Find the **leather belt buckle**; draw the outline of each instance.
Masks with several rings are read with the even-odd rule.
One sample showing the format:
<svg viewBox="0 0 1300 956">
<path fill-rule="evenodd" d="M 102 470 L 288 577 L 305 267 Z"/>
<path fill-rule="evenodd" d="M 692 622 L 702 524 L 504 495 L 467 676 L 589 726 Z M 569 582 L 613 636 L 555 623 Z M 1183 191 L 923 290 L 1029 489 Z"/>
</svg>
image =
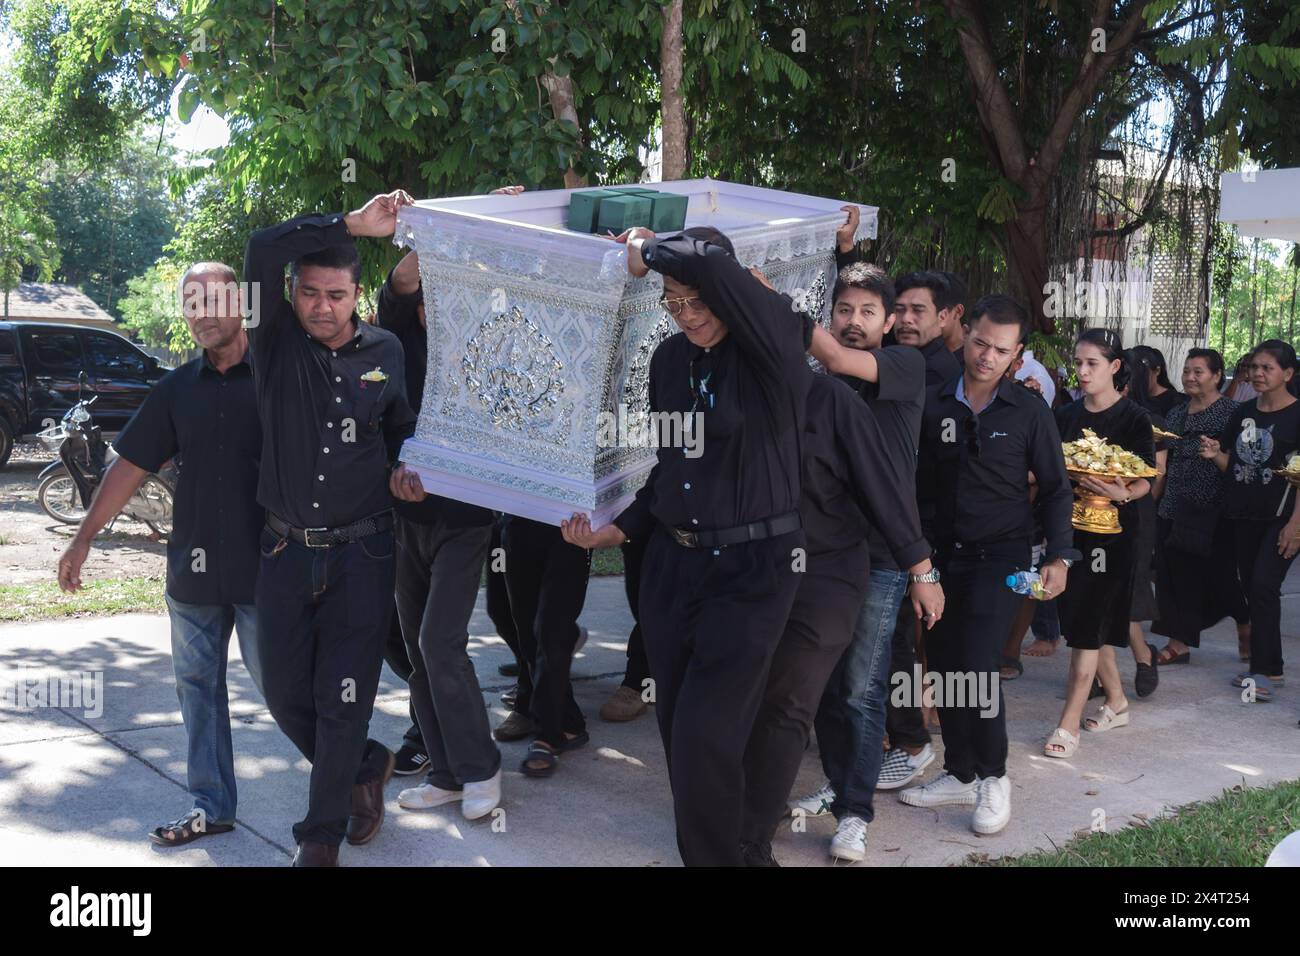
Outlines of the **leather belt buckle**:
<svg viewBox="0 0 1300 956">
<path fill-rule="evenodd" d="M 698 548 L 697 533 L 683 530 L 675 527 L 670 530 L 675 541 L 680 545 L 690 548 Z"/>
<path fill-rule="evenodd" d="M 304 545 L 310 548 L 326 548 L 332 545 L 328 542 L 313 544 L 312 539 L 312 533 L 327 533 L 330 529 L 322 527 L 318 528 L 307 528 L 303 529 L 303 541 Z"/>
</svg>

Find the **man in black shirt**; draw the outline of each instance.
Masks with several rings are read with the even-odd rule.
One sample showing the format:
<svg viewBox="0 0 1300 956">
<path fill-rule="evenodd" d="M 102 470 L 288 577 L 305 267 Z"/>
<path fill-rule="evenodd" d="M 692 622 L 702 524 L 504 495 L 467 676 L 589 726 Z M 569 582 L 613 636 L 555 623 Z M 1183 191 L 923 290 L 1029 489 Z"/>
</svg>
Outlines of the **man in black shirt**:
<svg viewBox="0 0 1300 956">
<path fill-rule="evenodd" d="M 665 339 L 651 358 L 649 393 L 650 411 L 701 414 L 702 453 L 693 458 L 684 448 L 661 447 L 647 483 L 615 522 L 593 533 L 585 515 L 563 523 L 565 539 L 587 548 L 621 545 L 627 539 L 649 539 L 641 579 L 640 614 L 672 787 L 680 853 L 686 865 L 740 865 L 744 751 L 764 692 L 772 654 L 784 631 L 800 576 L 794 566 L 805 541 L 798 512 L 806 399 L 811 375 L 805 356 L 811 324 L 793 315 L 789 298 L 767 288 L 736 261 L 728 240 L 715 230 L 699 228 L 662 240 L 639 228 L 627 234 L 629 270 L 636 276 L 653 269 L 664 276 L 665 304 L 683 332 Z"/>
<path fill-rule="evenodd" d="M 181 281 L 183 313 L 202 355 L 162 377 L 113 444 L 119 457 L 109 465 L 88 512 L 59 563 L 59 586 L 75 592 L 93 538 L 126 504 L 145 479 L 178 455 L 181 463 L 173 510 L 173 529 L 168 538 L 166 599 L 171 623 L 172 653 L 178 699 L 187 736 L 187 784 L 194 806 L 177 820 L 152 831 L 151 840 L 161 846 L 181 845 L 234 828 L 237 798 L 226 682 L 227 651 L 232 629 L 237 632 L 245 667 L 261 689 L 254 601 L 257 539 L 264 517 L 255 495 L 262 440 L 251 368 L 233 269 L 223 263 L 205 262 L 191 266 Z"/>
<path fill-rule="evenodd" d="M 895 280 L 897 318 L 893 332 L 898 343 L 919 348 L 926 361 L 926 383 L 929 387 L 949 380 L 960 374 L 961 366 L 945 342 L 947 331 L 953 320 L 955 302 L 950 285 L 941 273 L 924 271 L 908 273 Z"/>
<path fill-rule="evenodd" d="M 1053 415 L 1039 397 L 1004 377 L 1022 348 L 1029 326 L 1028 311 L 1007 296 L 993 295 L 982 298 L 973 310 L 963 375 L 928 390 L 920 443 L 918 494 L 936 507 L 927 529 L 945 585 L 947 612 L 927 638 L 928 664 L 942 682 L 936 689 L 945 748 L 945 773 L 928 784 L 903 791 L 899 798 L 912 806 L 975 805 L 972 827 L 979 835 L 999 832 L 1010 819 L 1010 787 L 1006 772 L 1007 740 L 1001 691 L 998 681 L 1000 652 L 1022 599 L 1004 583 L 1007 576 L 1029 567 L 1033 519 L 1028 476 L 1036 476 L 1047 544 L 1041 575 L 1045 598 L 1057 597 L 1065 590 L 1068 565 L 1074 558 L 1071 517 L 1073 499 Z"/>
<path fill-rule="evenodd" d="M 492 738 L 480 686 L 468 650 L 468 628 L 490 542 L 493 517 L 491 510 L 430 494 L 418 502 L 399 501 L 396 506 L 396 603 L 411 669 L 408 685 L 428 758 L 426 783 L 399 793 L 399 805 L 409 809 L 424 809 L 459 801 L 465 819 L 478 819 L 495 809 L 501 798 L 500 754 Z M 422 402 L 427 358 L 427 334 L 418 257 L 411 251 L 393 269 L 378 294 L 377 325 L 397 336 L 404 350 L 408 402 L 417 413 Z"/>
<path fill-rule="evenodd" d="M 338 846 L 345 837 L 356 846 L 373 839 L 383 821 L 383 785 L 394 770 L 393 754 L 366 735 L 379 679 L 394 590 L 393 498 L 417 502 L 425 496 L 417 474 L 401 465 L 389 472 L 404 439 L 413 434 L 416 418 L 405 397 L 403 349 L 393 335 L 357 319 L 360 267 L 353 236 L 391 237 L 398 207 L 413 201 L 401 191 L 373 198 L 363 209 L 344 215 L 307 215 L 252 234 L 245 253 L 245 272 L 255 304 L 256 324 L 249 330 L 264 440 L 257 499 L 267 510 L 256 603 L 267 704 L 280 727 L 312 764 L 308 814 L 294 829 L 297 866 L 337 865 Z M 285 266 L 291 266 L 291 302 L 283 296 Z"/>
<path fill-rule="evenodd" d="M 897 563 L 912 569 L 915 576 L 914 600 L 925 605 L 926 621 L 931 624 L 942 614 L 942 592 L 931 578 L 930 548 L 921 535 L 914 488 L 912 457 L 896 455 L 871 411 L 847 384 L 826 375 L 815 375 L 810 389 L 800 512 L 807 537 L 807 554 L 795 601 L 771 665 L 765 695 L 745 754 L 745 801 L 742 840 L 747 864 L 774 866 L 771 844 L 804 753 L 823 690 L 854 635 L 868 587 L 875 587 L 869 541 L 878 537 Z M 877 732 L 873 753 L 878 767 L 881 739 Z M 840 757 L 857 764 L 861 750 Z M 883 718 L 884 693 L 879 694 L 879 718 Z M 819 738 L 821 747 L 836 743 Z"/>
<path fill-rule="evenodd" d="M 957 360 L 962 365 L 964 340 L 967 329 L 965 320 L 967 288 L 961 277 L 951 272 L 941 272 L 948 285 L 949 292 L 942 307 L 951 315 L 944 335 L 945 345 Z"/>
</svg>

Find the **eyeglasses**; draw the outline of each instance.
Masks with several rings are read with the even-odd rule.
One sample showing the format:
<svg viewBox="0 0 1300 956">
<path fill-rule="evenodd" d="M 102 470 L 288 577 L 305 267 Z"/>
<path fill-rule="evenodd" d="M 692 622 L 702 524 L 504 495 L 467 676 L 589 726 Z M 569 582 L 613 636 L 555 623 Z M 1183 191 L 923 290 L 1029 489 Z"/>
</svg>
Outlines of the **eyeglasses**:
<svg viewBox="0 0 1300 956">
<path fill-rule="evenodd" d="M 978 458 L 980 454 L 979 420 L 977 415 L 973 414 L 965 420 L 963 427 L 966 440 L 966 446 L 967 454 L 973 458 Z"/>
<path fill-rule="evenodd" d="M 694 313 L 701 313 L 708 310 L 708 306 L 697 296 L 673 298 L 665 297 L 660 300 L 661 305 L 674 317 L 680 316 L 683 310 L 687 308 Z"/>
</svg>

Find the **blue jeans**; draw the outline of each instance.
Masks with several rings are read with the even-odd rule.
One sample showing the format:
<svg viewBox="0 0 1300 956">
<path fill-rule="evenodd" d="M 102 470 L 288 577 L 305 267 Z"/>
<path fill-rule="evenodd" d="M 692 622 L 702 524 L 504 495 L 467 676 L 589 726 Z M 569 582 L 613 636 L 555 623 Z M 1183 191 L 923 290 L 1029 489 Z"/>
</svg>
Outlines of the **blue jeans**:
<svg viewBox="0 0 1300 956">
<path fill-rule="evenodd" d="M 178 697 L 187 738 L 187 787 L 194 800 L 194 808 L 203 810 L 209 823 L 228 824 L 235 821 L 237 801 L 226 676 L 228 645 L 232 630 L 236 630 L 244 663 L 260 695 L 262 686 L 256 637 L 256 617 L 254 605 L 196 605 L 183 603 L 166 596 L 171 625 L 172 658 Z"/>
<path fill-rule="evenodd" d="M 841 658 L 822 698 L 815 723 L 823 769 L 837 796 L 831 810 L 837 818 L 853 814 L 869 822 L 874 818 L 873 797 L 881 767 L 892 637 L 898 613 L 909 583 L 906 570 L 872 569 L 868 594 L 858 616 L 852 643 Z"/>
</svg>

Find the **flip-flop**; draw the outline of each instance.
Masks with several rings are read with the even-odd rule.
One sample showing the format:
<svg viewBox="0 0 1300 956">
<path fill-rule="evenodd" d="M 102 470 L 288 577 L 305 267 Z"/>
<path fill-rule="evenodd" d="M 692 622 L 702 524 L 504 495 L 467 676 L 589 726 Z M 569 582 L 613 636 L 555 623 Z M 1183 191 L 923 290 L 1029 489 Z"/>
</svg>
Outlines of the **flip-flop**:
<svg viewBox="0 0 1300 956">
<path fill-rule="evenodd" d="M 556 749 L 561 753 L 578 749 L 586 745 L 591 740 L 588 732 L 584 731 L 573 738 L 566 737 L 563 743 Z"/>
<path fill-rule="evenodd" d="M 233 824 L 216 823 L 206 822 L 202 812 L 196 809 L 190 811 L 177 820 L 154 829 L 149 835 L 150 840 L 157 846 L 170 847 L 185 845 L 206 836 L 232 832 L 235 828 Z M 176 836 L 168 837 L 169 832 Z"/>
<path fill-rule="evenodd" d="M 1012 681 L 1023 675 L 1024 671 L 1023 665 L 1019 659 L 1006 656 L 1002 656 L 1000 663 L 1000 669 L 1013 669 L 1017 672 L 1012 676 L 1000 675 L 1000 680 L 1005 681 Z"/>
</svg>

